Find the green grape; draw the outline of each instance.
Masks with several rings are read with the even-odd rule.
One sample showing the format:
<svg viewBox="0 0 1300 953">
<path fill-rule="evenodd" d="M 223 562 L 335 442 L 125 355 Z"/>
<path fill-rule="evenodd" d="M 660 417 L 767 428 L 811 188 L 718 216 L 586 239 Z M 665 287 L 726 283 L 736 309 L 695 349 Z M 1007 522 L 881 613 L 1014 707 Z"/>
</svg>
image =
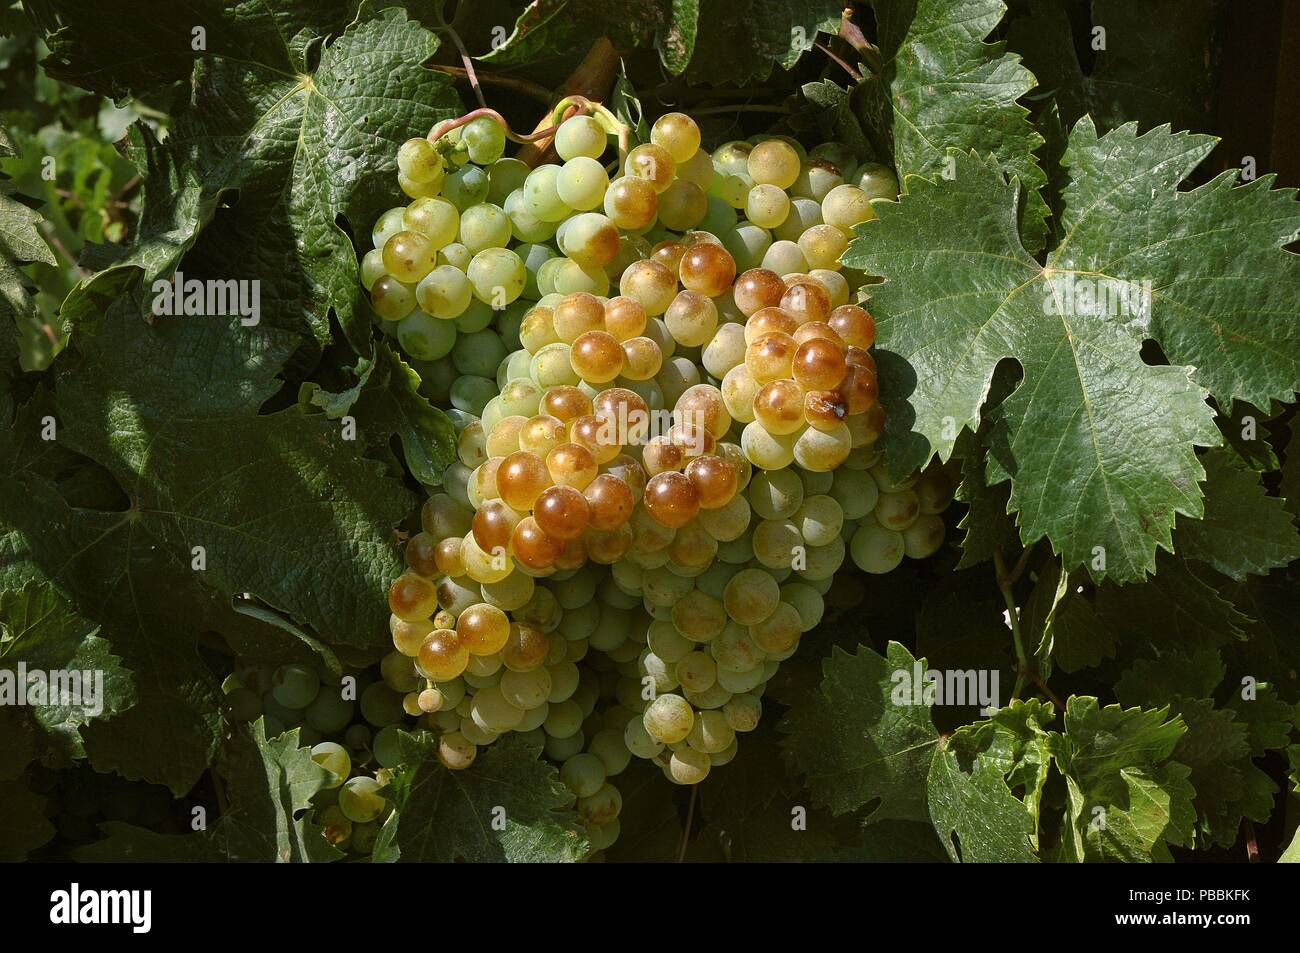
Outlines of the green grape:
<svg viewBox="0 0 1300 953">
<path fill-rule="evenodd" d="M 469 305 L 473 292 L 470 280 L 464 272 L 451 265 L 440 265 L 431 270 L 417 285 L 415 295 L 422 310 L 439 319 L 454 319 L 464 312 Z"/>
<path fill-rule="evenodd" d="M 826 289 L 830 296 L 832 308 L 837 308 L 850 302 L 850 286 L 844 275 L 840 273 L 842 267 L 837 261 L 836 270 L 821 268 L 810 269 L 809 276 L 822 284 Z"/>
<path fill-rule="evenodd" d="M 665 745 L 652 737 L 646 729 L 642 718 L 633 718 L 627 722 L 623 734 L 623 742 L 631 754 L 637 757 L 645 759 L 653 758 L 663 751 Z"/>
<path fill-rule="evenodd" d="M 832 486 L 828 493 L 841 506 L 846 521 L 858 520 L 870 513 L 876 506 L 879 495 L 878 486 L 869 473 L 843 468 L 834 471 Z"/>
<path fill-rule="evenodd" d="M 922 559 L 934 554 L 942 544 L 946 533 L 945 523 L 938 515 L 923 513 L 907 528 L 903 530 L 904 550 L 907 556 L 914 559 Z"/>
<path fill-rule="evenodd" d="M 506 248 L 512 236 L 512 223 L 506 212 L 497 206 L 485 203 L 481 203 L 465 209 L 460 219 L 459 234 L 460 243 L 472 252 L 478 252 L 488 248 Z"/>
<path fill-rule="evenodd" d="M 500 680 L 500 691 L 505 700 L 521 710 L 530 710 L 546 704 L 552 687 L 550 673 L 546 668 L 540 667 L 525 672 L 505 671 Z"/>
<path fill-rule="evenodd" d="M 407 228 L 404 224 L 405 207 L 397 206 L 382 213 L 376 221 L 372 231 L 372 248 L 382 250 L 390 237 Z"/>
<path fill-rule="evenodd" d="M 459 335 L 451 349 L 451 355 L 457 369 L 462 374 L 488 378 L 494 373 L 495 369 L 506 356 L 505 346 L 498 335 L 489 328 L 470 334 Z"/>
<path fill-rule="evenodd" d="M 575 755 L 581 753 L 586 743 L 584 734 L 581 730 L 573 735 L 563 738 L 547 735 L 544 750 L 547 757 L 552 760 L 563 763 Z"/>
<path fill-rule="evenodd" d="M 580 156 L 595 159 L 599 159 L 607 147 L 607 134 L 597 121 L 591 116 L 572 116 L 562 123 L 556 133 L 554 143 L 557 154 L 566 162 Z"/>
<path fill-rule="evenodd" d="M 761 699 L 757 695 L 746 693 L 735 694 L 722 708 L 722 714 L 728 725 L 736 732 L 747 732 L 756 729 L 761 719 L 762 711 Z"/>
<path fill-rule="evenodd" d="M 370 728 L 362 724 L 352 724 L 346 731 L 344 737 L 344 744 L 353 752 L 363 752 L 368 751 L 372 737 Z"/>
<path fill-rule="evenodd" d="M 745 569 L 735 575 L 724 588 L 723 603 L 729 616 L 735 621 L 744 625 L 756 624 L 774 613 L 779 602 L 779 585 L 768 572 L 758 569 Z"/>
<path fill-rule="evenodd" d="M 585 212 L 568 220 L 559 236 L 560 248 L 570 259 L 587 268 L 602 267 L 617 255 L 619 244 L 619 233 L 617 228 L 607 216 L 593 212 Z"/>
<path fill-rule="evenodd" d="M 827 545 L 834 539 L 839 537 L 845 522 L 843 509 L 835 499 L 828 495 L 817 495 L 805 497 L 792 518 L 801 536 L 806 543 L 813 546 Z"/>
<path fill-rule="evenodd" d="M 476 165 L 468 165 L 446 176 L 442 188 L 442 195 L 462 212 L 472 206 L 484 202 L 488 195 L 489 183 L 487 173 Z"/>
<path fill-rule="evenodd" d="M 453 320 L 457 331 L 463 334 L 472 334 L 488 328 L 494 320 L 495 312 L 488 304 L 474 299 L 462 314 Z"/>
<path fill-rule="evenodd" d="M 387 806 L 387 801 L 378 793 L 382 786 L 373 778 L 361 776 L 348 780 L 339 791 L 338 806 L 344 816 L 355 823 L 366 823 L 379 819 Z"/>
<path fill-rule="evenodd" d="M 708 155 L 703 149 L 697 149 L 693 155 L 684 161 L 677 164 L 677 175 L 679 179 L 693 183 L 706 193 L 718 176 Z"/>
<path fill-rule="evenodd" d="M 790 201 L 789 211 L 782 223 L 771 230 L 775 240 L 797 242 L 804 232 L 822 223 L 821 208 L 820 204 L 812 199 L 797 197 Z"/>
<path fill-rule="evenodd" d="M 726 201 L 720 198 L 710 196 L 707 200 L 707 206 L 705 216 L 698 222 L 698 228 L 721 237 L 725 248 L 725 236 L 737 227 L 738 217 L 735 208 Z"/>
<path fill-rule="evenodd" d="M 856 157 L 852 149 L 846 143 L 835 141 L 828 141 L 820 144 L 809 151 L 809 159 L 823 159 L 844 173 L 856 163 Z"/>
<path fill-rule="evenodd" d="M 844 183 L 841 169 L 823 159 L 812 158 L 803 162 L 799 177 L 791 188 L 791 193 L 798 197 L 812 199 L 820 203 L 832 189 Z"/>
<path fill-rule="evenodd" d="M 402 720 L 405 714 L 402 704 L 402 695 L 394 691 L 382 682 L 377 682 L 370 685 L 362 692 L 359 703 L 362 717 L 374 727 L 384 727 Z"/>
<path fill-rule="evenodd" d="M 450 389 L 450 401 L 454 407 L 472 414 L 481 415 L 486 405 L 497 393 L 497 387 L 491 379 L 486 378 L 461 376 L 454 381 Z"/>
<path fill-rule="evenodd" d="M 873 517 L 863 523 L 855 533 L 850 543 L 849 550 L 854 563 L 864 571 L 875 574 L 887 573 L 897 567 L 901 562 L 905 553 L 905 541 L 902 533 L 882 527 Z"/>
<path fill-rule="evenodd" d="M 363 256 L 360 265 L 360 275 L 363 286 L 369 292 L 377 280 L 386 274 L 381 249 L 372 249 Z"/>
<path fill-rule="evenodd" d="M 742 272 L 760 266 L 772 244 L 772 237 L 769 231 L 751 223 L 741 223 L 737 228 L 723 234 L 722 239 L 723 245 L 735 260 L 737 271 Z"/>
<path fill-rule="evenodd" d="M 562 702 L 550 704 L 543 725 L 544 730 L 549 737 L 568 738 L 580 731 L 584 720 L 581 706 L 576 702 L 570 699 Z"/>
<path fill-rule="evenodd" d="M 526 179 L 523 188 L 524 203 L 528 212 L 541 221 L 557 223 L 569 216 L 573 210 L 563 202 L 558 193 L 558 183 L 561 167 L 553 165 L 543 165 L 534 169 Z"/>
<path fill-rule="evenodd" d="M 687 741 L 688 745 L 697 752 L 705 754 L 715 754 L 726 750 L 735 740 L 735 730 L 728 721 L 723 711 L 715 710 L 707 710 L 699 713 Z"/>
<path fill-rule="evenodd" d="M 506 197 L 503 204 L 503 209 L 510 218 L 514 237 L 522 242 L 541 243 L 550 240 L 556 232 L 560 223 L 544 221 L 535 216 L 527 205 L 524 190 L 518 189 Z"/>
<path fill-rule="evenodd" d="M 870 199 L 896 199 L 899 194 L 899 185 L 897 177 L 891 169 L 878 163 L 865 162 L 855 170 L 853 183 Z"/>
<path fill-rule="evenodd" d="M 402 218 L 402 224 L 405 229 L 424 235 L 435 249 L 441 251 L 454 241 L 460 224 L 460 213 L 452 203 L 441 197 L 420 198 L 407 207 Z"/>
<path fill-rule="evenodd" d="M 610 288 L 610 279 L 600 266 L 586 267 L 568 258 L 560 258 L 555 273 L 555 292 L 562 295 L 584 292 L 599 296 L 605 296 Z"/>
<path fill-rule="evenodd" d="M 374 737 L 372 749 L 375 759 L 382 768 L 396 768 L 402 761 L 402 757 L 399 734 L 399 725 L 390 725 L 380 730 Z"/>
<path fill-rule="evenodd" d="M 482 116 L 468 122 L 462 129 L 462 141 L 466 143 L 471 161 L 480 165 L 491 165 L 502 157 L 506 143 L 505 131 L 496 120 L 488 116 Z"/>
<path fill-rule="evenodd" d="M 314 670 L 304 665 L 292 663 L 280 667 L 274 672 L 272 694 L 278 703 L 288 709 L 301 710 L 307 708 L 320 692 L 320 678 Z"/>
<path fill-rule="evenodd" d="M 511 730 L 520 724 L 523 718 L 523 710 L 513 704 L 506 698 L 499 685 L 490 685 L 479 690 L 473 697 L 471 704 L 471 715 L 473 722 L 485 731 L 500 733 Z"/>
<path fill-rule="evenodd" d="M 491 164 L 488 169 L 489 183 L 488 201 L 497 206 L 503 206 L 506 199 L 511 193 L 521 188 L 531 168 L 527 164 L 516 158 L 502 158 Z"/>
<path fill-rule="evenodd" d="M 332 687 L 320 691 L 316 698 L 307 708 L 304 714 L 306 723 L 323 734 L 335 734 L 344 729 L 352 719 L 355 707 L 353 702 L 344 698 L 338 689 Z"/>
<path fill-rule="evenodd" d="M 749 669 L 742 671 L 736 671 L 719 666 L 717 687 L 734 695 L 748 692 L 756 688 L 763 683 L 765 671 L 763 664 L 759 664 Z"/>
<path fill-rule="evenodd" d="M 648 706 L 643 716 L 643 724 L 650 737 L 663 744 L 671 744 L 685 740 L 694 725 L 695 715 L 691 705 L 681 696 L 674 694 L 662 694 L 655 698 Z"/>
<path fill-rule="evenodd" d="M 425 138 L 411 138 L 400 146 L 397 153 L 397 165 L 399 173 L 411 182 L 432 187 L 436 191 L 444 176 L 444 171 L 441 159 L 432 143 Z"/>
<path fill-rule="evenodd" d="M 543 346 L 530 360 L 530 373 L 533 381 L 540 387 L 546 389 L 552 387 L 577 384 L 580 377 L 573 371 L 570 359 L 570 346 L 562 343 L 554 343 Z"/>
<path fill-rule="evenodd" d="M 566 760 L 559 769 L 560 780 L 579 798 L 589 797 L 596 794 L 606 784 L 606 774 L 602 760 L 593 754 L 579 753 Z"/>
<path fill-rule="evenodd" d="M 396 277 L 385 274 L 374 282 L 371 289 L 371 305 L 380 318 L 387 322 L 396 322 L 404 318 L 414 310 L 417 303 L 416 287 L 401 283 Z"/>
<path fill-rule="evenodd" d="M 603 165 L 596 159 L 580 155 L 566 161 L 556 179 L 555 187 L 560 200 L 571 208 L 580 211 L 588 211 L 601 205 L 609 184 L 609 179 Z"/>
<path fill-rule="evenodd" d="M 574 642 L 587 640 L 600 626 L 602 612 L 600 604 L 593 601 L 581 606 L 571 609 L 567 609 L 564 613 L 557 631 L 567 640 Z"/>
<path fill-rule="evenodd" d="M 790 201 L 786 193 L 775 185 L 767 184 L 760 184 L 751 189 L 747 197 L 745 206 L 746 216 L 750 222 L 763 228 L 772 229 L 782 224 L 790 213 Z"/>
<path fill-rule="evenodd" d="M 851 240 L 853 226 L 875 218 L 875 214 L 871 208 L 869 196 L 857 186 L 845 184 L 832 189 L 822 201 L 822 213 L 825 223 L 841 229 Z"/>
<path fill-rule="evenodd" d="M 806 273 L 809 265 L 797 243 L 786 240 L 779 240 L 772 243 L 764 253 L 761 262 L 761 267 L 773 271 L 782 276 L 799 273 Z"/>
<path fill-rule="evenodd" d="M 567 659 L 549 667 L 551 678 L 551 690 L 547 699 L 548 703 L 555 705 L 568 701 L 577 689 L 580 681 L 580 671 L 575 663 Z"/>
<path fill-rule="evenodd" d="M 791 470 L 774 470 L 760 472 L 754 475 L 747 489 L 746 494 L 755 513 L 763 520 L 782 520 L 795 516 L 804 499 L 804 488 L 799 476 Z"/>
<path fill-rule="evenodd" d="M 438 265 L 450 265 L 462 271 L 466 270 L 474 254 L 465 246 L 456 241 L 445 246 L 439 252 Z"/>
<path fill-rule="evenodd" d="M 466 272 L 474 294 L 478 299 L 496 308 L 502 308 L 519 298 L 524 289 L 527 273 L 523 262 L 516 253 L 504 248 L 488 248 L 476 253 Z"/>
<path fill-rule="evenodd" d="M 417 359 L 432 361 L 446 356 L 452 349 L 457 340 L 456 326 L 450 321 L 437 319 L 422 311 L 415 311 L 397 324 L 399 342 L 406 353 Z"/>
</svg>

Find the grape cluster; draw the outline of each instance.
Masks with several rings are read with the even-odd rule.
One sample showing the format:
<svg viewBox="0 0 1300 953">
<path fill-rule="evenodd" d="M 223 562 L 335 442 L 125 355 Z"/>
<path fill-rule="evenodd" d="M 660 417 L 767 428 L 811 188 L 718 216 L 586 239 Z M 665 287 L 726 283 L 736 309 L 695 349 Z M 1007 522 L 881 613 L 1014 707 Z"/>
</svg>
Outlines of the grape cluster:
<svg viewBox="0 0 1300 953">
<path fill-rule="evenodd" d="M 649 139 L 606 167 L 611 132 L 598 116 L 574 115 L 554 135 L 560 163 L 529 168 L 502 156 L 504 133 L 484 116 L 434 141 L 410 140 L 399 153 L 399 183 L 414 202 L 382 216 L 362 268 L 375 307 L 457 427 L 457 457 L 422 510 L 422 530 L 406 543 L 407 570 L 388 590 L 394 653 L 384 660 L 384 681 L 420 728 L 437 733 L 441 761 L 451 769 L 468 768 L 480 748 L 508 732 L 526 733 L 557 763 L 597 850 L 616 840 L 621 799 L 612 782 L 634 756 L 655 761 L 673 783 L 696 784 L 735 756 L 738 736 L 759 724 L 765 685 L 824 614 L 824 596 L 847 558 L 869 573 L 888 573 L 905 557 L 925 558 L 942 544 L 953 484 L 941 465 L 896 481 L 873 446 L 882 430 L 871 314 L 852 299 L 871 279 L 840 264 L 854 226 L 873 217 L 871 199 L 896 197 L 898 183 L 886 167 L 855 163 L 841 144 L 825 143 L 807 155 L 796 141 L 778 137 L 727 143 L 708 154 L 693 119 L 675 112 L 656 120 Z"/>
</svg>

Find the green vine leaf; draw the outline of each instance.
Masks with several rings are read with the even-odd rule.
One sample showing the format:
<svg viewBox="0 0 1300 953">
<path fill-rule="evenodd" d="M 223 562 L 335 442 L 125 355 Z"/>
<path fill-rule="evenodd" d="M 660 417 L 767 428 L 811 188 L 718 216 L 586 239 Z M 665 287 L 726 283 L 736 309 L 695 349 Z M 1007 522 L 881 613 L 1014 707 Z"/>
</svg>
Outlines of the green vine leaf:
<svg viewBox="0 0 1300 953">
<path fill-rule="evenodd" d="M 824 677 L 818 692 L 788 712 L 781 726 L 787 737 L 783 744 L 816 800 L 837 815 L 875 804 L 867 813 L 868 820 L 926 820 L 925 778 L 938 737 L 921 685 L 914 684 L 916 671 L 925 671 L 925 660 L 916 660 L 903 645 L 891 641 L 884 657 L 861 645 L 852 656 L 837 646 L 823 664 Z M 908 692 L 903 704 L 895 704 L 894 695 L 904 684 L 911 685 L 923 700 L 914 704 L 915 694 Z"/>
<path fill-rule="evenodd" d="M 507 737 L 482 750 L 471 768 L 455 772 L 443 766 L 437 758 L 438 743 L 433 733 L 423 732 L 416 735 L 400 734 L 402 761 L 385 793 L 395 806 L 373 849 L 376 861 L 431 862 L 471 861 L 572 862 L 584 857 L 589 847 L 577 819 L 568 809 L 574 798 L 560 782 L 555 768 L 539 759 L 540 749 L 516 737 Z"/>
<path fill-rule="evenodd" d="M 218 862 L 329 862 L 344 855 L 324 838 L 321 827 L 309 821 L 312 797 L 324 789 L 330 775 L 312 760 L 309 748 L 298 746 L 299 732 L 296 728 L 267 740 L 261 718 L 252 724 L 240 727 L 222 750 L 218 765 L 227 785 L 230 807 L 206 829 L 187 835 L 165 835 L 119 821 L 100 825 L 107 838 L 74 851 L 79 862 L 207 863 Z"/>
</svg>

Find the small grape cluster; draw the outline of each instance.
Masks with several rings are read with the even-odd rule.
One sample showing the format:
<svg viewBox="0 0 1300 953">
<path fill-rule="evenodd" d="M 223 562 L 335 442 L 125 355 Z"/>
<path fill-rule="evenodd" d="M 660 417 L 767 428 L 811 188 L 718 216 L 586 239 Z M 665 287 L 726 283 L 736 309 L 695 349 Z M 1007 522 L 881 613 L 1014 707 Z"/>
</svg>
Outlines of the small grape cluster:
<svg viewBox="0 0 1300 953">
<path fill-rule="evenodd" d="M 635 757 L 654 760 L 674 783 L 695 784 L 736 755 L 738 735 L 758 726 L 765 685 L 823 615 L 825 595 L 847 558 L 869 573 L 889 572 L 905 557 L 926 558 L 942 545 L 953 483 L 939 464 L 901 480 L 891 477 L 874 445 L 883 427 L 871 313 L 851 300 L 871 279 L 840 264 L 854 226 L 873 217 L 871 199 L 896 197 L 897 181 L 886 167 L 855 164 L 843 145 L 827 142 L 807 155 L 798 143 L 778 136 L 702 150 L 698 125 L 680 112 L 659 117 L 647 142 L 621 152 L 613 180 L 602 161 L 615 131 L 601 110 L 564 120 L 553 140 L 562 163 L 528 168 L 502 156 L 504 132 L 484 115 L 431 141 L 411 140 L 398 152 L 399 184 L 416 201 L 382 216 L 361 269 L 386 332 L 393 333 L 457 428 L 457 458 L 422 511 L 422 530 L 406 544 L 407 571 L 388 590 L 394 653 L 385 659 L 387 685 L 406 692 L 401 705 L 422 729 L 438 733 L 440 759 L 452 770 L 469 767 L 481 747 L 510 731 L 532 736 L 557 763 L 597 850 L 615 842 L 620 796 L 611 781 Z"/>
</svg>

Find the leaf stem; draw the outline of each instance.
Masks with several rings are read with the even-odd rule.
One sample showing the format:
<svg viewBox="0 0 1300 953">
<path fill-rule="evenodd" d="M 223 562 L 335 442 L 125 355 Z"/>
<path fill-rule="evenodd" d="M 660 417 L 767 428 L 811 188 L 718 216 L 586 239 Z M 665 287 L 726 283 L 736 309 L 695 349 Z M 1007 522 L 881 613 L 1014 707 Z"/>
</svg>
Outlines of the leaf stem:
<svg viewBox="0 0 1300 953">
<path fill-rule="evenodd" d="M 855 83 L 860 83 L 862 80 L 862 75 L 845 60 L 834 52 L 827 46 L 821 43 L 817 43 L 814 45 L 829 57 L 833 61 L 845 70 Z"/>
<path fill-rule="evenodd" d="M 455 27 L 444 19 L 439 8 L 436 13 L 439 24 L 438 29 L 448 35 L 457 49 L 464 65 L 465 74 L 476 97 L 481 107 L 487 106 L 474 66 L 473 61 Z"/>
</svg>

